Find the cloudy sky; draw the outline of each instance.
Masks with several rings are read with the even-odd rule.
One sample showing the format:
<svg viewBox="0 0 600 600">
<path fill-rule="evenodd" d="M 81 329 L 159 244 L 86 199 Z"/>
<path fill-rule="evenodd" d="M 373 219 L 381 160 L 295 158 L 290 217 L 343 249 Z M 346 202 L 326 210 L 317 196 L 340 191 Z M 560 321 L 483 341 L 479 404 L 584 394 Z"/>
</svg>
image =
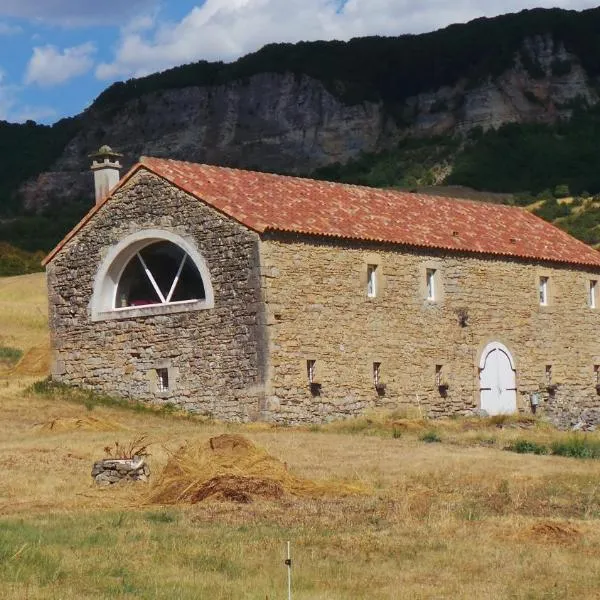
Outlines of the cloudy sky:
<svg viewBox="0 0 600 600">
<path fill-rule="evenodd" d="M 597 0 L 453 0 L 322 0 L 0 0 L 0 119 L 19 122 L 30 119 L 46 123 L 78 113 L 112 82 L 146 74 L 200 59 L 229 61 L 271 42 L 325 39 L 345 39 L 365 35 L 394 35 L 425 32 L 453 23 L 536 7 L 557 7 L 580 10 L 597 5 Z"/>
</svg>

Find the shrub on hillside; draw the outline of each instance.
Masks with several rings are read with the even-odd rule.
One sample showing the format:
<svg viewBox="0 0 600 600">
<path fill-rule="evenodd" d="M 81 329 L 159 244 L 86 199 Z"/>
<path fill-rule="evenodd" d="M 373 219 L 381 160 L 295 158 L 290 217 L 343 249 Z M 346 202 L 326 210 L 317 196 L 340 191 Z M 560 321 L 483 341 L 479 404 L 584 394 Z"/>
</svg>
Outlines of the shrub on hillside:
<svg viewBox="0 0 600 600">
<path fill-rule="evenodd" d="M 41 252 L 27 252 L 17 248 L 9 244 L 0 242 L 0 276 L 14 276 L 38 272 L 43 270 L 41 264 L 44 254 Z"/>
</svg>

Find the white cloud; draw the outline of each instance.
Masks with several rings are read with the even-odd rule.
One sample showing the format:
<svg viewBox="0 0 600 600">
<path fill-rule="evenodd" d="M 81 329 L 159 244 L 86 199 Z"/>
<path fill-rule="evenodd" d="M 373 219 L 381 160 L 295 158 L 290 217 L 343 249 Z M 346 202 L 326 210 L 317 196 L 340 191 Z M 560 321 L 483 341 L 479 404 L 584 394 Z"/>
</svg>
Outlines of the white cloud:
<svg viewBox="0 0 600 600">
<path fill-rule="evenodd" d="M 11 122 L 15 122 L 22 123 L 29 120 L 41 122 L 53 121 L 57 119 L 57 113 L 55 109 L 47 106 L 32 106 L 26 105 L 19 107 L 19 110 L 11 113 L 10 118 Z"/>
<path fill-rule="evenodd" d="M 105 0 L 99 1 L 83 0 L 0 0 L 0 16 L 38 20 L 68 26 L 73 26 L 106 23 L 118 24 L 122 20 L 158 4 L 158 0 Z"/>
<path fill-rule="evenodd" d="M 35 106 L 23 105 L 19 97 L 22 91 L 21 87 L 13 84 L 7 83 L 5 73 L 0 67 L 0 120 L 4 120 L 13 123 L 21 123 L 30 120 L 38 121 L 49 120 L 55 120 L 57 116 L 56 110 L 50 107 L 44 106 Z"/>
<path fill-rule="evenodd" d="M 526 8 L 558 6 L 562 8 L 579 10 L 592 7 L 596 4 L 595 0 L 536 1 L 510 0 L 460 0 L 450 3 L 446 0 L 309 0 L 207 0 L 204 4 L 194 7 L 180 22 L 160 23 L 155 19 L 153 27 L 147 19 L 143 27 L 123 28 L 120 42 L 113 62 L 99 64 L 96 74 L 99 79 L 140 76 L 173 66 L 198 60 L 231 60 L 271 42 L 295 42 L 303 40 L 332 39 L 346 40 L 352 37 L 368 35 L 394 35 L 431 31 L 451 23 L 467 21 L 482 16 L 493 16 Z"/>
<path fill-rule="evenodd" d="M 7 36 L 16 35 L 22 33 L 23 31 L 22 27 L 15 25 L 11 25 L 7 23 L 0 22 L 0 36 Z"/>
<path fill-rule="evenodd" d="M 94 62 L 92 57 L 96 51 L 95 45 L 89 42 L 78 46 L 65 49 L 61 52 L 56 46 L 48 45 L 34 48 L 32 56 L 27 66 L 25 77 L 25 84 L 36 84 L 43 87 L 48 87 L 61 84 L 73 78 L 81 75 L 92 69 Z"/>
</svg>

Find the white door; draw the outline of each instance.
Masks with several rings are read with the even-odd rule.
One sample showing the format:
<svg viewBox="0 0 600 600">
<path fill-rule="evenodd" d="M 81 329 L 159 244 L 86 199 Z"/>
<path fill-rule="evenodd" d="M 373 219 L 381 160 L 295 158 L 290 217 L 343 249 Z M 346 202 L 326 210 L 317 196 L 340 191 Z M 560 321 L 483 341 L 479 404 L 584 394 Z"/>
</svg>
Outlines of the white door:
<svg viewBox="0 0 600 600">
<path fill-rule="evenodd" d="M 480 364 L 480 407 L 490 415 L 507 414 L 516 412 L 516 376 L 511 355 L 507 348 L 499 343 L 492 343 L 487 346 L 483 352 Z"/>
</svg>

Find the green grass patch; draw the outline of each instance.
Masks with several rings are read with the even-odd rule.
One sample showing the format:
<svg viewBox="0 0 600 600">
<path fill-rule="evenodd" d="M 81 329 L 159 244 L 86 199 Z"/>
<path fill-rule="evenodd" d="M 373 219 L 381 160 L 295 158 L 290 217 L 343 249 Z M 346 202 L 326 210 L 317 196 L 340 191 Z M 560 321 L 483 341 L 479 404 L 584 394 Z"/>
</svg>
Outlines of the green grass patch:
<svg viewBox="0 0 600 600">
<path fill-rule="evenodd" d="M 517 440 L 505 447 L 506 450 L 523 454 L 550 455 L 576 458 L 589 459 L 600 459 L 600 440 L 578 435 L 561 440 L 554 441 L 550 446 L 529 440 L 525 439 Z"/>
<path fill-rule="evenodd" d="M 5 365 L 12 366 L 20 360 L 23 355 L 23 351 L 17 348 L 0 346 L 0 365 Z"/>
<path fill-rule="evenodd" d="M 178 514 L 174 512 L 170 511 L 161 511 L 157 512 L 146 513 L 146 517 L 147 521 L 154 523 L 173 523 L 177 522 L 178 518 Z"/>
<path fill-rule="evenodd" d="M 600 440 L 595 440 L 580 436 L 572 436 L 566 440 L 553 442 L 551 446 L 552 454 L 559 456 L 582 458 L 600 458 Z"/>
<path fill-rule="evenodd" d="M 419 439 L 422 441 L 426 443 L 438 443 L 442 441 L 441 438 L 437 432 L 433 430 L 430 430 L 421 435 Z"/>
<path fill-rule="evenodd" d="M 506 447 L 507 450 L 521 454 L 528 454 L 545 455 L 549 453 L 549 450 L 547 446 L 530 440 L 520 439 L 522 440 L 517 440 Z"/>
<path fill-rule="evenodd" d="M 51 377 L 35 382 L 25 392 L 53 400 L 62 400 L 83 405 L 90 411 L 97 407 L 104 407 L 121 409 L 146 414 L 150 414 L 165 417 L 171 417 L 193 419 L 204 422 L 210 419 L 206 416 L 196 415 L 178 408 L 172 404 L 158 405 L 121 398 L 103 394 L 90 390 L 78 388 L 53 381 Z"/>
</svg>

